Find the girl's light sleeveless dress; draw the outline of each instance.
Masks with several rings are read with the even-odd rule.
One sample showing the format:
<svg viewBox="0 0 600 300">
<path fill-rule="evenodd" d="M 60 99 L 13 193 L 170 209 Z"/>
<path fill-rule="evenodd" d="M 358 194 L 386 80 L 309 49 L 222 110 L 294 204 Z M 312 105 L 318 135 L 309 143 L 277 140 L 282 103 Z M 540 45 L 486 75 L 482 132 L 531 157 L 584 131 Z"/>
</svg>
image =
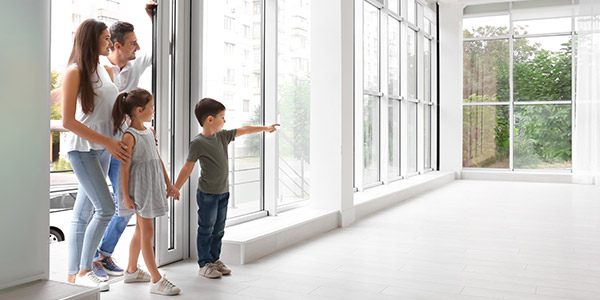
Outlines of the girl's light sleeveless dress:
<svg viewBox="0 0 600 300">
<path fill-rule="evenodd" d="M 129 195 L 136 205 L 136 210 L 139 215 L 145 218 L 152 218 L 165 215 L 168 210 L 166 185 L 161 161 L 157 151 L 154 134 L 149 127 L 142 131 L 130 127 L 124 132 L 132 134 L 135 140 L 135 145 L 131 157 L 129 187 Z M 133 215 L 134 211 L 125 208 L 122 193 L 121 185 L 119 185 L 119 208 L 118 212 L 119 216 L 126 216 Z M 119 181 L 120 183 L 121 177 L 119 172 Z"/>
</svg>

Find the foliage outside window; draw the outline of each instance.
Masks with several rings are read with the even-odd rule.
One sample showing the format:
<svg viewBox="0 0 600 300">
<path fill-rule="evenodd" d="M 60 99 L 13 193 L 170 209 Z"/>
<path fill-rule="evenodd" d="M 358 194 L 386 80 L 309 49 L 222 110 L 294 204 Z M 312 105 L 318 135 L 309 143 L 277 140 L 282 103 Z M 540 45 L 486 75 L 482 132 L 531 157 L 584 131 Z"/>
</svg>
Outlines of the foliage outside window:
<svg viewBox="0 0 600 300">
<path fill-rule="evenodd" d="M 463 167 L 529 169 L 571 169 L 572 53 L 572 35 L 568 26 L 568 33 L 545 31 L 550 36 L 529 36 L 529 26 L 536 23 L 522 22 L 515 24 L 511 33 L 507 17 L 490 17 L 489 22 L 485 17 L 465 22 L 463 52 Z M 544 24 L 550 24 L 553 20 L 546 20 Z M 512 45 L 513 51 L 511 56 L 510 51 Z M 495 37 L 485 39 L 480 37 Z"/>
</svg>

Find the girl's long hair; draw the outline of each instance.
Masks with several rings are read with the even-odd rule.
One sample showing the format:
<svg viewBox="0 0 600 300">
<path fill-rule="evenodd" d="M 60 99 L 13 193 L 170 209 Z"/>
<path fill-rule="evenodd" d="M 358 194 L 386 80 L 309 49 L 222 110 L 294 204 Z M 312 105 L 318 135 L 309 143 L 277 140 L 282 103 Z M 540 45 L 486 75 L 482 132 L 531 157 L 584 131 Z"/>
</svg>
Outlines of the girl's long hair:
<svg viewBox="0 0 600 300">
<path fill-rule="evenodd" d="M 104 23 L 93 19 L 87 19 L 80 24 L 76 31 L 72 51 L 69 58 L 69 65 L 76 63 L 79 69 L 80 77 L 79 93 L 81 99 L 82 111 L 86 114 L 93 112 L 94 108 L 94 98 L 95 94 L 93 89 L 91 77 L 95 71 L 97 75 L 97 68 L 99 61 L 99 40 L 102 33 L 107 27 Z"/>
<path fill-rule="evenodd" d="M 115 134 L 119 131 L 123 131 L 121 128 L 125 121 L 125 116 L 127 115 L 131 117 L 132 111 L 138 107 L 144 108 L 151 99 L 152 101 L 152 97 L 151 93 L 144 89 L 140 88 L 135 88 L 128 92 L 122 93 L 118 95 L 113 107 L 112 113 L 113 123 L 113 134 Z"/>
</svg>

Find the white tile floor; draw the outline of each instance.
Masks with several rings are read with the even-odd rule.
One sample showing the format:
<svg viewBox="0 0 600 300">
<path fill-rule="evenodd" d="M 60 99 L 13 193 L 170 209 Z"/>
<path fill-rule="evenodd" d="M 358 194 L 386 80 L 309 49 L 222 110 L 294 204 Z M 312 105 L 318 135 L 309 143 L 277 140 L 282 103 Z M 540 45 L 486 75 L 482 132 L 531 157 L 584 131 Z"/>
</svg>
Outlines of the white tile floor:
<svg viewBox="0 0 600 300">
<path fill-rule="evenodd" d="M 600 187 L 563 184 L 477 181 L 456 181 L 443 187 L 366 218 L 346 228 L 338 229 L 296 246 L 243 266 L 232 266 L 233 275 L 216 280 L 209 280 L 196 275 L 197 267 L 194 261 L 181 262 L 160 268 L 170 280 L 182 289 L 179 299 L 392 299 L 532 299 L 536 300 L 581 299 L 600 299 Z M 101 294 L 101 299 L 165 299 L 159 296 L 149 295 L 147 284 L 126 284 L 119 282 L 111 285 L 111 291 Z"/>
</svg>

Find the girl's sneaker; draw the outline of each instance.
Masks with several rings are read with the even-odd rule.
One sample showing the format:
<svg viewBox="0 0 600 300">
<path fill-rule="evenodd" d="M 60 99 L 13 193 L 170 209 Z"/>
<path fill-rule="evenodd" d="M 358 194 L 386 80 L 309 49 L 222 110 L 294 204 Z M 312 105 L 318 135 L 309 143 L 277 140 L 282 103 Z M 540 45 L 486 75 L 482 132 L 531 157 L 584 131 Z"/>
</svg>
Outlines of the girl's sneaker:
<svg viewBox="0 0 600 300">
<path fill-rule="evenodd" d="M 150 289 L 150 293 L 151 293 L 170 296 L 171 295 L 176 295 L 180 293 L 180 289 L 174 285 L 169 281 L 166 278 L 164 274 L 161 279 L 155 283 L 152 283 Z"/>
<path fill-rule="evenodd" d="M 218 271 L 223 275 L 227 275 L 231 274 L 231 271 L 222 261 L 218 260 L 214 263 L 216 266 Z"/>
<path fill-rule="evenodd" d="M 141 269 L 139 265 L 137 269 L 134 273 L 130 273 L 125 270 L 124 275 L 124 282 L 126 283 L 141 282 L 147 282 L 151 281 L 151 275 L 145 271 Z"/>
<path fill-rule="evenodd" d="M 96 287 L 100 288 L 101 293 L 109 290 L 109 285 L 105 282 L 98 278 L 93 271 L 90 271 L 83 276 L 81 277 L 77 276 L 76 280 L 76 284 L 77 284 L 89 287 Z"/>
</svg>

